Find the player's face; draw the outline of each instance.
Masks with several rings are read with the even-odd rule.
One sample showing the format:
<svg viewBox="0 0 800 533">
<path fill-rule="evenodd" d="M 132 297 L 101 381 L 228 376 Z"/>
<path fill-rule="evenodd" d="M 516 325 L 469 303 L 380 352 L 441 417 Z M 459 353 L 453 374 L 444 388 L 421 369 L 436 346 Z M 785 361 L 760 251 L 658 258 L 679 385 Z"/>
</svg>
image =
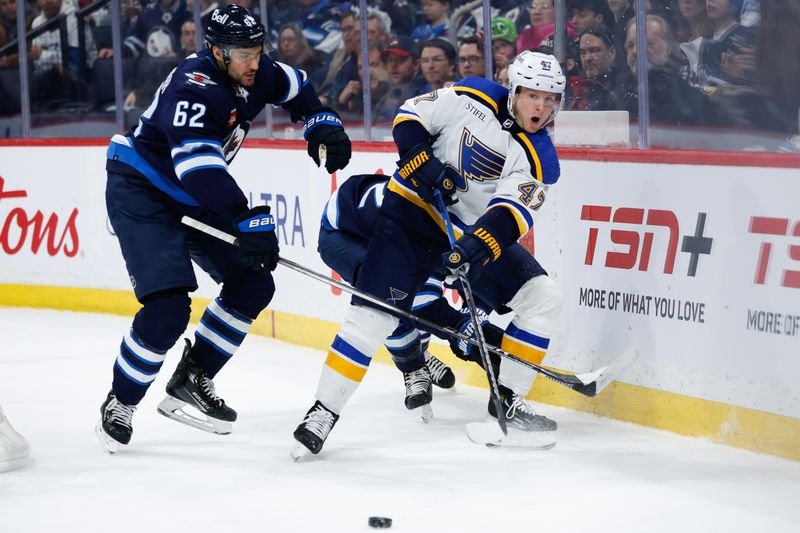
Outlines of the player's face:
<svg viewBox="0 0 800 533">
<path fill-rule="evenodd" d="M 245 87 L 251 87 L 254 83 L 256 73 L 258 69 L 260 59 L 263 50 L 261 46 L 249 48 L 236 48 L 230 50 L 230 59 L 227 72 L 229 77 L 239 84 Z"/>
<path fill-rule="evenodd" d="M 513 109 L 514 107 L 514 116 L 522 128 L 529 133 L 534 133 L 540 129 L 551 116 L 555 107 L 558 105 L 558 97 L 556 94 L 532 89 L 524 87 L 520 87 L 514 98 Z"/>
</svg>

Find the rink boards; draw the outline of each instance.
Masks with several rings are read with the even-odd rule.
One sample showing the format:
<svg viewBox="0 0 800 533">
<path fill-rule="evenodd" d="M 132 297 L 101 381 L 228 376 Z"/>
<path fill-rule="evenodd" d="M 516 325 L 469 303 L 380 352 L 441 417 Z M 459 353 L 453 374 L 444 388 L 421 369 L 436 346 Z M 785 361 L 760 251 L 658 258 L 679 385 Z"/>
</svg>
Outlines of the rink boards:
<svg viewBox="0 0 800 533">
<path fill-rule="evenodd" d="M 580 373 L 603 365 L 630 346 L 638 348 L 641 358 L 599 397 L 590 400 L 540 378 L 535 385 L 533 399 L 781 456 L 800 460 L 800 343 L 800 174 L 798 161 L 780 156 L 616 151 L 562 150 L 562 178 L 550 192 L 527 244 L 563 289 L 565 304 L 561 330 L 552 343 L 547 365 Z M 0 304 L 133 314 L 137 308 L 119 250 L 106 217 L 104 195 L 104 147 L 97 142 L 44 142 L 0 147 Z M 347 172 L 332 177 L 312 164 L 301 143 L 261 141 L 243 149 L 230 169 L 254 205 L 269 203 L 275 216 L 283 256 L 330 275 L 315 251 L 322 205 L 336 185 L 352 174 L 390 172 L 397 158 L 386 144 L 359 144 Z M 275 273 L 278 289 L 270 309 L 254 325 L 257 333 L 324 349 L 332 338 L 349 298 L 315 281 L 281 268 Z M 200 287 L 194 317 L 217 291 L 209 278 L 199 272 Z M 460 366 L 459 377 L 475 384 L 483 382 L 479 371 Z M 443 345 L 437 352 L 447 358 Z"/>
</svg>

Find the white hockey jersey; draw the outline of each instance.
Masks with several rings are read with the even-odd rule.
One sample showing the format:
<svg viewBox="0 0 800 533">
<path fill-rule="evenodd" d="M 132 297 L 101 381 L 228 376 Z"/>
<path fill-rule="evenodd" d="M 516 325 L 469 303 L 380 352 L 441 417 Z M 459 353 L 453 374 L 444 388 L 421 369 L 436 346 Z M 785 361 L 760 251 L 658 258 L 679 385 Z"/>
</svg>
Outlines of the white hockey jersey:
<svg viewBox="0 0 800 533">
<path fill-rule="evenodd" d="M 447 174 L 457 185 L 458 203 L 448 208 L 457 237 L 489 209 L 506 208 L 513 214 L 521 237 L 533 226 L 535 216 L 545 200 L 547 188 L 558 180 L 560 173 L 557 155 L 549 135 L 545 130 L 530 134 L 521 129 L 507 111 L 508 90 L 499 84 L 478 77 L 468 77 L 449 88 L 444 88 L 406 101 L 401 107 L 393 123 L 393 128 L 406 121 L 418 121 L 433 138 L 432 147 L 434 155 L 445 165 Z M 388 188 L 427 212 L 442 229 L 444 223 L 435 208 L 424 202 L 416 193 L 412 184 L 395 172 Z"/>
</svg>

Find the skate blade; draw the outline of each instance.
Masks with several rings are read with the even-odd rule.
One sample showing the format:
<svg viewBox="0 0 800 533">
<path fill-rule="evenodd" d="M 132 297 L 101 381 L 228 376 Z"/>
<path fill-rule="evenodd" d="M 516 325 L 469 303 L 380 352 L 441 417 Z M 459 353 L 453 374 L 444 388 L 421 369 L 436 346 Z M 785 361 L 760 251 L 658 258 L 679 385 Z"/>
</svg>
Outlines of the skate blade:
<svg viewBox="0 0 800 533">
<path fill-rule="evenodd" d="M 521 431 L 514 428 L 508 428 L 508 435 L 504 435 L 496 421 L 489 422 L 477 422 L 467 424 L 465 429 L 469 440 L 474 443 L 491 447 L 499 447 L 522 448 L 540 450 L 547 450 L 553 448 L 557 443 L 555 431 Z"/>
<path fill-rule="evenodd" d="M 106 433 L 102 427 L 102 421 L 99 421 L 95 427 L 95 433 L 102 446 L 104 451 L 110 455 L 116 454 L 119 450 L 121 444 Z"/>
<path fill-rule="evenodd" d="M 221 435 L 229 435 L 232 431 L 232 423 L 227 421 L 218 420 L 201 414 L 202 418 L 194 415 L 185 409 L 191 406 L 187 403 L 174 397 L 168 396 L 158 404 L 157 411 L 164 416 L 171 419 L 189 426 L 211 433 Z"/>
<path fill-rule="evenodd" d="M 419 412 L 421 419 L 423 423 L 427 424 L 431 422 L 434 416 L 431 404 L 427 404 L 422 406 L 417 409 Z"/>
<path fill-rule="evenodd" d="M 290 455 L 295 462 L 300 462 L 309 455 L 313 455 L 311 451 L 301 443 L 298 442 L 290 453 Z"/>
</svg>

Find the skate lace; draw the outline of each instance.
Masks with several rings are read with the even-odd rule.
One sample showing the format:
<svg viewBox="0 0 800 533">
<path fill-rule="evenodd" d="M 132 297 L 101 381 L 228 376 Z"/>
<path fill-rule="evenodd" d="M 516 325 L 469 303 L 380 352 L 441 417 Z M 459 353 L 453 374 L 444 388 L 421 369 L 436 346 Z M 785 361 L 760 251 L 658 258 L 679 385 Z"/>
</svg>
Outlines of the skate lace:
<svg viewBox="0 0 800 533">
<path fill-rule="evenodd" d="M 523 415 L 533 416 L 537 416 L 535 412 L 531 407 L 524 399 L 521 395 L 517 395 L 515 394 L 512 401 L 507 410 L 506 415 L 507 419 L 513 419 L 518 410 Z"/>
<path fill-rule="evenodd" d="M 425 358 L 426 364 L 434 381 L 438 381 L 442 380 L 447 370 L 447 366 L 439 360 L 426 351 L 425 354 Z"/>
<path fill-rule="evenodd" d="M 307 414 L 304 420 L 305 427 L 319 437 L 324 439 L 331 429 L 334 423 L 334 415 L 322 407 L 318 406 L 314 410 Z"/>
<path fill-rule="evenodd" d="M 208 400 L 218 406 L 222 406 L 225 402 L 216 394 L 214 382 L 203 372 L 200 372 L 197 377 L 197 384 Z"/>
<path fill-rule="evenodd" d="M 118 423 L 128 428 L 132 428 L 132 416 L 137 407 L 127 405 L 120 402 L 114 397 L 109 403 L 107 407 L 107 411 L 110 412 L 109 417 L 109 421 Z"/>
<path fill-rule="evenodd" d="M 428 389 L 430 381 L 430 371 L 425 367 L 410 373 L 404 374 L 405 383 L 407 396 L 413 396 L 413 395 L 425 393 Z"/>
</svg>

